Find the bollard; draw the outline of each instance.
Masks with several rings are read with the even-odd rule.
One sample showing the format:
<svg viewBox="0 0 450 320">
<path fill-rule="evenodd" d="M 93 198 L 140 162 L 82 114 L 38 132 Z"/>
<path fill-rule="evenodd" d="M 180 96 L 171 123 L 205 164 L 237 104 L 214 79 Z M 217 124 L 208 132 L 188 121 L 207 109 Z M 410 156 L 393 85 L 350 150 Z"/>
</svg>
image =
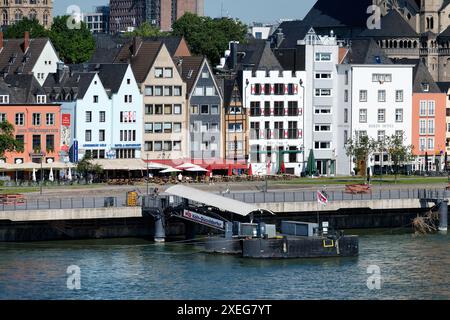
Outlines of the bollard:
<svg viewBox="0 0 450 320">
<path fill-rule="evenodd" d="M 159 214 L 155 216 L 155 227 L 154 225 L 155 230 L 154 241 L 157 243 L 164 243 L 165 241 L 165 224 L 164 213 L 160 212 L 159 213 Z"/>
<path fill-rule="evenodd" d="M 446 233 L 448 228 L 448 205 L 449 201 L 447 200 L 443 200 L 439 208 L 439 231 Z"/>
</svg>

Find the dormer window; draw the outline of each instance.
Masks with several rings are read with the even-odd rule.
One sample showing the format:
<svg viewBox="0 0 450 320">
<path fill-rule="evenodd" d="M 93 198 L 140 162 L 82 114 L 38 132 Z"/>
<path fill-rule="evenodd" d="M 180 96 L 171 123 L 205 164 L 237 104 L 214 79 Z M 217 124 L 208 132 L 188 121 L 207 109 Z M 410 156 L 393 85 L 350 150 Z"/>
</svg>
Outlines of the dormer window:
<svg viewBox="0 0 450 320">
<path fill-rule="evenodd" d="M 421 86 L 422 84 L 422 88 L 424 92 L 429 92 L 429 83 L 422 83 Z"/>
<path fill-rule="evenodd" d="M 37 103 L 40 104 L 45 104 L 46 102 L 46 95 L 37 95 Z"/>
<path fill-rule="evenodd" d="M 0 104 L 5 104 L 9 103 L 9 95 L 0 95 Z"/>
</svg>

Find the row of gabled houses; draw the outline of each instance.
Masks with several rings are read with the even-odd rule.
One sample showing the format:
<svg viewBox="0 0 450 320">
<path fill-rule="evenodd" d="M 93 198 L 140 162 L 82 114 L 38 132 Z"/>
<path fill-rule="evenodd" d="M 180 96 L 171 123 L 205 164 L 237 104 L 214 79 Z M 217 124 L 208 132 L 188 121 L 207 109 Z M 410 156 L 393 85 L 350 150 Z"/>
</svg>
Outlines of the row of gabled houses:
<svg viewBox="0 0 450 320">
<path fill-rule="evenodd" d="M 274 50 L 267 41 L 250 39 L 245 43 L 231 42 L 218 66 L 212 66 L 205 57 L 192 55 L 184 38 L 177 37 L 118 39 L 107 36 L 97 39 L 97 48 L 90 62 L 79 65 L 64 65 L 48 39 L 30 39 L 27 33 L 23 39 L 2 40 L 0 52 L 0 120 L 7 120 L 15 126 L 17 139 L 24 141 L 25 152 L 6 153 L 0 167 L 25 169 L 40 161 L 64 168 L 67 163 L 74 163 L 88 155 L 104 165 L 119 160 L 125 171 L 128 164 L 142 161 L 175 167 L 188 161 L 212 170 L 243 172 L 251 166 L 253 174 L 267 175 L 282 172 L 298 175 L 304 174 L 311 154 L 318 174 L 330 176 L 351 174 L 357 165 L 356 160 L 348 156 L 345 147 L 347 140 L 367 135 L 380 141 L 394 134 L 402 136 L 405 144 L 413 145 L 416 158 L 402 168 L 407 171 L 443 170 L 445 166 L 446 144 L 448 128 L 448 84 L 435 82 L 423 62 L 416 59 L 391 59 L 371 39 L 361 39 L 350 42 L 341 41 L 334 33 L 319 35 L 311 28 L 296 41 L 294 52 L 279 46 Z M 386 150 L 372 155 L 366 165 L 374 172 L 388 171 L 392 163 Z"/>
</svg>

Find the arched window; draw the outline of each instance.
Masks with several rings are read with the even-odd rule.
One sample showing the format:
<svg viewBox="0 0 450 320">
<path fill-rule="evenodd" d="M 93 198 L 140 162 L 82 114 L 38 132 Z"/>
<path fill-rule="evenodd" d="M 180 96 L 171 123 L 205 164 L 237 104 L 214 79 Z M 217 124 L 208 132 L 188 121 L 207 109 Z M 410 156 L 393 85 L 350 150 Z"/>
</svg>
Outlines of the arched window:
<svg viewBox="0 0 450 320">
<path fill-rule="evenodd" d="M 430 18 L 427 17 L 426 20 L 426 29 L 429 30 L 430 28 Z"/>
<path fill-rule="evenodd" d="M 23 16 L 22 12 L 21 10 L 17 10 L 15 13 L 15 22 L 18 22 L 22 20 Z"/>
<path fill-rule="evenodd" d="M 430 19 L 430 28 L 431 30 L 434 29 L 434 19 L 432 16 Z"/>
<path fill-rule="evenodd" d="M 6 25 L 10 24 L 9 23 L 8 19 L 9 21 L 8 12 L 5 10 L 3 10 L 2 15 L 2 24 L 6 26 Z"/>
<path fill-rule="evenodd" d="M 35 10 L 31 10 L 29 13 L 28 18 L 31 20 L 37 19 L 37 12 Z"/>
<path fill-rule="evenodd" d="M 44 26 L 48 26 L 49 20 L 48 22 L 49 18 L 48 20 L 49 16 L 49 14 L 46 10 L 43 14 L 43 24 Z"/>
</svg>

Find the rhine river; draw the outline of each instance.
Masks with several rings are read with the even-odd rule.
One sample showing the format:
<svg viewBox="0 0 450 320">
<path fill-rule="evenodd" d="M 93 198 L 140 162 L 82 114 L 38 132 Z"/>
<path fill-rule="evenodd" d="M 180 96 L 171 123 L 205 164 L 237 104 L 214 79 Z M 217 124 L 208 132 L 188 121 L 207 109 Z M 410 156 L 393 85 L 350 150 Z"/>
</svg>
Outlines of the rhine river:
<svg viewBox="0 0 450 320">
<path fill-rule="evenodd" d="M 387 229 L 367 232 L 352 232 L 360 235 L 360 256 L 355 258 L 307 259 L 297 260 L 248 260 L 237 257 L 205 254 L 197 246 L 176 244 L 156 245 L 149 241 L 138 239 L 91 240 L 24 243 L 0 243 L 0 299 L 222 299 L 226 300 L 245 299 L 281 299 L 285 300 L 318 299 L 450 299 L 450 235 L 438 235 L 415 236 L 409 233 L 393 233 Z M 381 289 L 370 290 L 367 285 L 367 268 L 372 265 L 378 266 L 381 274 Z M 80 268 L 80 290 L 67 289 L 67 268 L 73 264 Z"/>
</svg>

